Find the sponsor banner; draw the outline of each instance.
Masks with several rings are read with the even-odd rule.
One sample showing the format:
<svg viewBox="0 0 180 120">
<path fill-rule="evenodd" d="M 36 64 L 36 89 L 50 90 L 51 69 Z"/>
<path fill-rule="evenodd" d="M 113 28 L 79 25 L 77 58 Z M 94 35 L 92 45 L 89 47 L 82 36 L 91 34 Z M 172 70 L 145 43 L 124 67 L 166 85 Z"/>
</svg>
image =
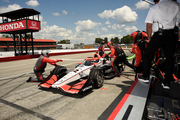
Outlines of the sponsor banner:
<svg viewBox="0 0 180 120">
<path fill-rule="evenodd" d="M 15 31 L 28 29 L 35 30 L 40 30 L 40 21 L 28 20 L 27 21 L 28 26 L 27 24 L 26 26 L 26 20 L 21 20 L 19 21 L 11 22 L 0 24 L 0 31 L 1 33 L 6 32 L 10 32 Z M 26 27 L 27 25 L 27 29 Z"/>
<path fill-rule="evenodd" d="M 40 30 L 40 21 L 38 21 L 28 20 L 28 29 L 36 30 Z"/>
<path fill-rule="evenodd" d="M 0 32 L 7 32 L 21 30 L 26 29 L 26 20 L 20 20 L 22 21 L 18 21 L 6 23 L 0 24 Z"/>
</svg>

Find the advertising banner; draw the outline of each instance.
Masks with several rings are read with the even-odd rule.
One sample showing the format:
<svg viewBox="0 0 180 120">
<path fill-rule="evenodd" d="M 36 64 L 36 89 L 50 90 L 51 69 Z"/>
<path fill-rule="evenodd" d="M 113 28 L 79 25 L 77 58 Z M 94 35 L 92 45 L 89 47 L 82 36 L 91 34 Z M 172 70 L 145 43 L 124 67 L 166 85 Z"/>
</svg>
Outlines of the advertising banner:
<svg viewBox="0 0 180 120">
<path fill-rule="evenodd" d="M 28 29 L 36 30 L 40 30 L 40 21 L 38 21 L 28 20 Z"/>
<path fill-rule="evenodd" d="M 0 24 L 0 33 L 6 32 L 10 32 L 15 31 L 28 29 L 33 30 L 40 30 L 40 21 L 28 20 L 27 21 L 27 26 L 26 24 L 26 20 L 21 20 L 19 21 L 10 22 L 6 23 Z"/>
</svg>

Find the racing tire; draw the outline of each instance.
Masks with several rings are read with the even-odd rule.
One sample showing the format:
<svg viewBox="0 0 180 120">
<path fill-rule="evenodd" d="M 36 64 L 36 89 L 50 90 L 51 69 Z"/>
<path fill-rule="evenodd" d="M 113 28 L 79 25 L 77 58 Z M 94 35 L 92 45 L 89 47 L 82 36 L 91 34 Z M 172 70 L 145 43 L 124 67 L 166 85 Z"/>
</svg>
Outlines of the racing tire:
<svg viewBox="0 0 180 120">
<path fill-rule="evenodd" d="M 116 77 L 116 75 L 112 67 L 111 67 L 108 69 L 104 70 L 104 79 L 111 79 L 115 77 Z"/>
<path fill-rule="evenodd" d="M 56 75 L 57 77 L 57 79 L 59 79 L 63 77 L 63 76 L 67 74 L 67 68 L 63 66 L 57 66 L 53 71 L 53 75 Z"/>
<path fill-rule="evenodd" d="M 105 72 L 103 73 L 107 74 L 112 73 L 113 69 L 112 67 L 103 71 Z"/>
<path fill-rule="evenodd" d="M 104 82 L 104 75 L 103 70 L 96 69 L 92 69 L 90 75 L 91 80 L 92 78 L 92 82 L 94 86 L 94 88 L 97 88 L 95 89 L 100 88 L 103 86 Z"/>
</svg>

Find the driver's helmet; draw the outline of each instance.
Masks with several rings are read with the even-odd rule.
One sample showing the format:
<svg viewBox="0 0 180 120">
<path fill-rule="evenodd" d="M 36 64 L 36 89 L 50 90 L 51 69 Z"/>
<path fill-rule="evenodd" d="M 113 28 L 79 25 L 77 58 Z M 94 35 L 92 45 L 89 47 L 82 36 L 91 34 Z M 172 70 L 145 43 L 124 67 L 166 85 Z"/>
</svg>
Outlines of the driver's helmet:
<svg viewBox="0 0 180 120">
<path fill-rule="evenodd" d="M 111 41 L 109 41 L 107 45 L 110 49 L 113 45 L 113 42 Z"/>
<path fill-rule="evenodd" d="M 42 50 L 41 53 L 42 56 L 49 57 L 48 53 L 50 52 L 47 50 Z"/>
<path fill-rule="evenodd" d="M 146 40 L 148 37 L 147 33 L 144 31 L 142 31 L 142 40 Z"/>
<path fill-rule="evenodd" d="M 134 44 L 137 43 L 137 40 L 142 38 L 142 34 L 139 30 L 134 32 L 130 35 L 133 39 L 133 42 Z"/>
</svg>

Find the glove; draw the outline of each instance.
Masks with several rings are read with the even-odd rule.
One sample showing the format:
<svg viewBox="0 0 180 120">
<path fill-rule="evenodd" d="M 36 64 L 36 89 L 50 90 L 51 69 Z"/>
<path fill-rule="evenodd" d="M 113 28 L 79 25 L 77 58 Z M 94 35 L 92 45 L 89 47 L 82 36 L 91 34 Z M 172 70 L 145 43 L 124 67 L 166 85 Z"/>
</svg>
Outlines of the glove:
<svg viewBox="0 0 180 120">
<path fill-rule="evenodd" d="M 58 59 L 57 58 L 57 62 L 62 62 L 64 60 Z"/>
</svg>

